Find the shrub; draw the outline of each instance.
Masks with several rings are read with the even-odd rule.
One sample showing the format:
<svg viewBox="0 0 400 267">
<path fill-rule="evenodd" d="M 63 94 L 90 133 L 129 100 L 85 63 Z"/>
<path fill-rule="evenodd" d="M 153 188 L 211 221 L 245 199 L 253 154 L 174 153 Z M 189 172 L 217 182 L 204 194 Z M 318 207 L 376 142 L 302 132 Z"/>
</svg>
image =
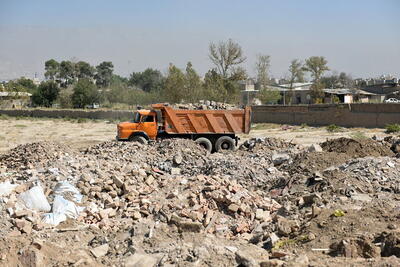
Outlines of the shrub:
<svg viewBox="0 0 400 267">
<path fill-rule="evenodd" d="M 332 124 L 328 126 L 327 125 L 326 130 L 329 132 L 340 132 L 342 129 L 343 128 L 334 124 Z"/>
<path fill-rule="evenodd" d="M 400 124 L 388 124 L 385 126 L 386 132 L 387 133 L 396 133 L 400 132 Z"/>
</svg>

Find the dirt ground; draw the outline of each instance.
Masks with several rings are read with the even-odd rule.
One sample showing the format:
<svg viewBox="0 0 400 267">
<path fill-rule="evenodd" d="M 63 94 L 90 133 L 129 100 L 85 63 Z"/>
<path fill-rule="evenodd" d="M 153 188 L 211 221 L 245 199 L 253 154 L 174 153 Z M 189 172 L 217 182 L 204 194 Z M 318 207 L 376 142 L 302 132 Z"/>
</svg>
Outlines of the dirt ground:
<svg viewBox="0 0 400 267">
<path fill-rule="evenodd" d="M 133 142 L 114 142 L 116 122 L 80 120 L 50 119 L 0 118 L 0 229 L 0 266 L 266 266 L 400 266 L 400 189 L 398 181 L 400 170 L 400 139 L 398 135 L 385 138 L 367 138 L 375 135 L 381 137 L 386 135 L 383 129 L 348 129 L 331 127 L 337 132 L 329 132 L 326 127 L 293 126 L 270 124 L 253 124 L 251 133 L 241 137 L 242 144 L 234 151 L 210 153 L 190 140 L 168 139 L 146 145 Z M 31 194 L 40 200 L 40 206 L 34 205 Z"/>
<path fill-rule="evenodd" d="M 116 132 L 116 122 L 96 121 L 89 120 L 78 123 L 78 121 L 69 121 L 61 119 L 26 119 L 8 118 L 0 121 L 0 153 L 3 153 L 21 144 L 29 143 L 39 141 L 52 141 L 65 143 L 74 148 L 83 148 L 98 143 L 114 139 Z M 254 137 L 271 137 L 280 138 L 300 145 L 307 146 L 325 141 L 332 138 L 347 137 L 355 138 L 360 137 L 385 136 L 384 129 L 348 128 L 343 128 L 338 132 L 328 132 L 325 127 L 310 127 L 292 126 L 273 124 L 254 124 L 249 135 L 242 135 L 240 139 L 244 140 Z"/>
</svg>

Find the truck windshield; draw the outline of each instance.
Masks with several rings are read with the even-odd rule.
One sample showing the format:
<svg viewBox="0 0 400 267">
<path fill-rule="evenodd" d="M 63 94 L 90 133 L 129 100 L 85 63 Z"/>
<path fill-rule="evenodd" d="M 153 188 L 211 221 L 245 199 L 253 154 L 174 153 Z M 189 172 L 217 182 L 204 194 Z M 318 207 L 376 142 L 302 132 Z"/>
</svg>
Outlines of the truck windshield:
<svg viewBox="0 0 400 267">
<path fill-rule="evenodd" d="M 133 121 L 133 123 L 139 123 L 140 121 L 140 113 L 138 112 L 134 112 Z"/>
</svg>

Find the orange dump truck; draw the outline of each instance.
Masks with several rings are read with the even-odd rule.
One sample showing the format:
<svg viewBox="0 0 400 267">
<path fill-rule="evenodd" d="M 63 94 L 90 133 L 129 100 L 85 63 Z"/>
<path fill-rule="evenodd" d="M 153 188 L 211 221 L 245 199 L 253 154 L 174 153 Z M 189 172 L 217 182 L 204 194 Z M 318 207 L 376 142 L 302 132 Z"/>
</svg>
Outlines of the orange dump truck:
<svg viewBox="0 0 400 267">
<path fill-rule="evenodd" d="M 237 134 L 246 133 L 250 131 L 251 110 L 249 106 L 244 109 L 234 110 L 194 110 L 174 109 L 164 104 L 153 104 L 151 110 L 139 110 L 133 113 L 133 121 L 118 123 L 117 130 L 117 140 L 127 140 L 145 143 L 149 140 L 154 140 L 164 138 L 186 138 L 194 140 L 200 145 L 209 151 L 232 150 L 237 146 L 238 140 Z"/>
</svg>

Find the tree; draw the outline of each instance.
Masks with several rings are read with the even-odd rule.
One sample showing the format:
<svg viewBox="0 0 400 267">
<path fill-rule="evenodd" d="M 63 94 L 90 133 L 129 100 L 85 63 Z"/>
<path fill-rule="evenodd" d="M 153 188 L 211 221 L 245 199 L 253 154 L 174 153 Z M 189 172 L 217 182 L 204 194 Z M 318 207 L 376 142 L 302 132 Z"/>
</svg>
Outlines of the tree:
<svg viewBox="0 0 400 267">
<path fill-rule="evenodd" d="M 147 92 L 155 91 L 159 91 L 161 89 L 164 79 L 164 78 L 160 71 L 150 68 L 148 68 L 142 72 L 134 72 L 130 75 L 129 82 L 130 85 L 133 85 Z"/>
<path fill-rule="evenodd" d="M 167 99 L 172 103 L 179 103 L 183 98 L 184 100 L 185 75 L 183 74 L 181 70 L 172 64 L 170 64 L 167 77 L 166 78 L 164 88 L 164 94 Z"/>
<path fill-rule="evenodd" d="M 79 79 L 85 78 L 89 78 L 90 79 L 94 77 L 94 69 L 89 63 L 82 61 L 80 61 L 76 63 L 74 67 L 75 67 L 75 76 Z"/>
<path fill-rule="evenodd" d="M 338 76 L 337 72 L 333 72 L 333 74 L 329 76 L 325 76 L 321 78 L 321 83 L 327 88 L 334 88 L 332 89 L 339 88 L 352 88 L 354 85 L 353 78 L 352 80 L 351 76 L 346 74 L 347 73 L 341 72 Z"/>
<path fill-rule="evenodd" d="M 266 87 L 265 87 L 261 89 L 260 90 L 259 97 L 262 103 L 269 104 L 277 104 L 278 102 L 282 97 L 279 91 L 278 90 Z"/>
<path fill-rule="evenodd" d="M 314 56 L 309 58 L 305 61 L 305 65 L 303 69 L 310 72 L 313 79 L 313 84 L 311 87 L 311 95 L 315 103 L 316 102 L 322 102 L 322 99 L 324 95 L 324 93 L 322 90 L 324 86 L 321 82 L 321 78 L 324 72 L 329 70 L 328 66 L 327 65 L 327 61 L 324 57 L 320 56 Z"/>
<path fill-rule="evenodd" d="M 191 62 L 188 62 L 186 68 L 184 89 L 185 97 L 184 97 L 186 101 L 193 103 L 199 100 L 202 95 L 202 88 L 203 90 L 202 83 L 200 77 L 197 73 L 192 66 Z"/>
<path fill-rule="evenodd" d="M 319 82 L 324 72 L 329 70 L 328 66 L 327 65 L 327 61 L 324 57 L 320 56 L 312 56 L 305 61 L 305 65 L 302 70 L 308 71 L 310 72 L 313 79 L 313 82 Z"/>
<path fill-rule="evenodd" d="M 45 81 L 47 82 L 42 82 L 39 86 L 37 90 L 32 96 L 32 100 L 33 104 L 41 106 L 50 107 L 57 98 L 59 93 L 59 88 L 56 82 L 52 81 Z"/>
<path fill-rule="evenodd" d="M 208 71 L 205 75 L 203 87 L 204 87 L 204 93 L 207 97 L 208 100 L 218 101 L 222 101 L 226 98 L 227 92 L 225 85 L 224 78 L 214 69 Z"/>
<path fill-rule="evenodd" d="M 72 84 L 75 78 L 75 70 L 74 63 L 73 63 L 70 61 L 62 61 L 60 64 L 60 71 L 59 76 L 62 81 L 62 86 L 66 87 L 67 85 Z"/>
<path fill-rule="evenodd" d="M 268 86 L 270 82 L 269 76 L 270 62 L 270 56 L 268 55 L 263 55 L 259 54 L 258 56 L 257 54 L 257 60 L 255 66 L 257 78 L 257 83 L 260 91 L 259 95 L 260 99 L 263 103 L 269 103 L 274 104 L 278 102 L 281 98 L 280 92 L 276 90 L 274 90 L 268 87 Z"/>
<path fill-rule="evenodd" d="M 258 56 L 257 54 L 257 60 L 255 65 L 257 78 L 257 85 L 258 83 L 260 89 L 263 89 L 267 87 L 269 83 L 269 78 L 270 60 L 270 56 L 268 55 L 263 55 L 259 54 Z"/>
<path fill-rule="evenodd" d="M 99 103 L 100 101 L 100 95 L 96 87 L 89 79 L 85 78 L 78 80 L 73 90 L 72 99 L 73 106 L 77 108 L 83 108 L 87 105 L 91 105 L 95 103 Z"/>
<path fill-rule="evenodd" d="M 97 72 L 95 76 L 96 82 L 97 85 L 101 87 L 106 87 L 110 85 L 113 73 L 113 66 L 112 62 L 107 62 L 105 61 L 96 66 L 96 70 Z"/>
<path fill-rule="evenodd" d="M 234 42 L 234 41 L 230 39 L 226 42 L 221 41 L 217 45 L 213 43 L 210 43 L 209 48 L 209 57 L 210 59 L 216 67 L 218 72 L 225 78 L 228 78 L 229 74 L 233 67 L 242 63 L 246 60 L 246 56 L 244 58 L 242 49 L 239 44 Z"/>
<path fill-rule="evenodd" d="M 304 82 L 304 70 L 303 65 L 301 61 L 297 59 L 293 59 L 295 60 L 292 60 L 290 65 L 289 68 L 290 77 L 289 78 L 290 90 L 288 95 L 289 103 L 291 105 L 294 92 L 293 94 L 293 84 L 297 82 Z"/>
<path fill-rule="evenodd" d="M 60 65 L 56 60 L 52 59 L 51 59 L 45 62 L 45 77 L 46 79 L 55 80 L 60 73 Z"/>
</svg>

